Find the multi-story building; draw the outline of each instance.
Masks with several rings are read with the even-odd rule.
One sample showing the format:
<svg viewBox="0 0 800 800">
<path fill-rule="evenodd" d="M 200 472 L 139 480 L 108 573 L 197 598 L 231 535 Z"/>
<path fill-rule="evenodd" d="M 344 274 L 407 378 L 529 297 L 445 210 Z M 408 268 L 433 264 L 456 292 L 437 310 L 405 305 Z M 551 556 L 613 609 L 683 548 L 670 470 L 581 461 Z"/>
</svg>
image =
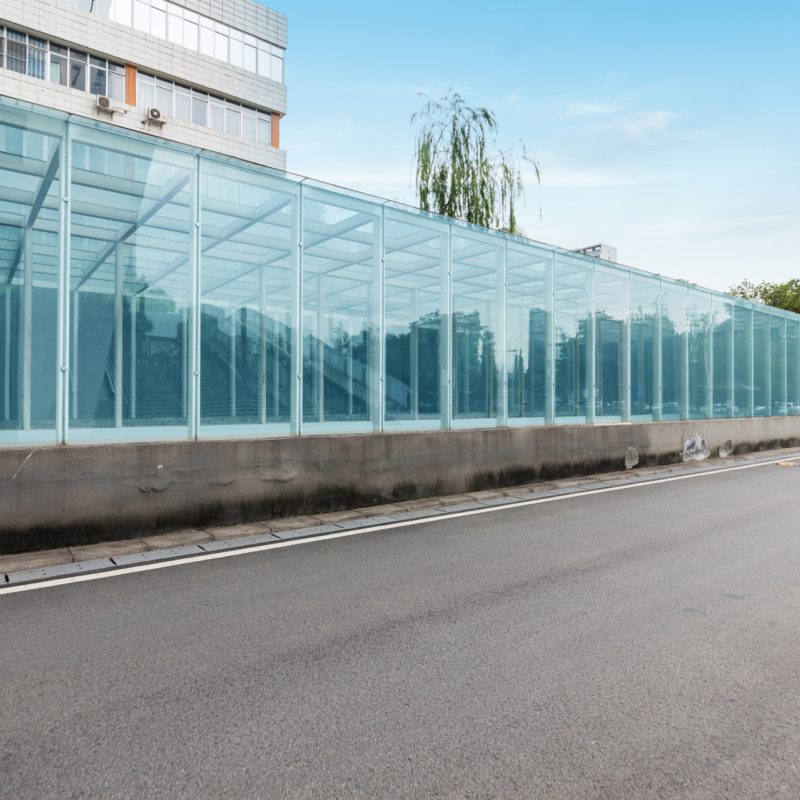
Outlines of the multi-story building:
<svg viewBox="0 0 800 800">
<path fill-rule="evenodd" d="M 0 95 L 90 118 L 274 168 L 286 169 L 286 154 L 280 147 L 280 120 L 286 110 L 284 59 L 287 36 L 286 17 L 252 0 L 5 0 L 0 7 Z"/>
</svg>

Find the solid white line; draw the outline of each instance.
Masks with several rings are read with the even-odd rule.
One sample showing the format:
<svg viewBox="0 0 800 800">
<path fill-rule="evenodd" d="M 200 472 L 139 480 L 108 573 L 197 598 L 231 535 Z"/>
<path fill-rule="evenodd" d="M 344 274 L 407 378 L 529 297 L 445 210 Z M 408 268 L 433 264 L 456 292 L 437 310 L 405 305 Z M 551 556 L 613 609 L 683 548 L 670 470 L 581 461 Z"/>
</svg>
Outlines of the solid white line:
<svg viewBox="0 0 800 800">
<path fill-rule="evenodd" d="M 766 466 L 788 461 L 800 461 L 800 455 L 749 464 L 708 470 L 682 475 L 639 481 L 623 485 L 586 490 L 541 498 L 438 515 L 420 519 L 406 520 L 296 539 L 246 547 L 219 552 L 198 554 L 150 564 L 144 564 L 110 569 L 102 572 L 64 577 L 13 586 L 0 587 L 0 595 L 12 594 L 40 589 L 66 585 L 214 560 L 317 542 L 326 541 L 411 526 L 465 517 L 613 492 L 627 490 Z"/>
</svg>

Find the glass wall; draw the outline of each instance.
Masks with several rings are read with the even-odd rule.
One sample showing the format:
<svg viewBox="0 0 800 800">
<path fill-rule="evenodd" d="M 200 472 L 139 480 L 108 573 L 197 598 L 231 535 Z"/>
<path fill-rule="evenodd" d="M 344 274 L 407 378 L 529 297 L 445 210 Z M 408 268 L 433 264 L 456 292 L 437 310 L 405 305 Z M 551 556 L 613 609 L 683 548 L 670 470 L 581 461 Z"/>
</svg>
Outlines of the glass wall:
<svg viewBox="0 0 800 800">
<path fill-rule="evenodd" d="M 451 246 L 452 264 L 452 301 L 453 373 L 452 388 L 453 420 L 482 419 L 486 425 L 496 423 L 498 411 L 499 384 L 501 380 L 502 346 L 499 335 L 500 322 L 499 315 L 503 294 L 504 242 L 501 237 L 487 233 L 471 233 L 458 227 L 453 230 Z"/>
<path fill-rule="evenodd" d="M 293 303 L 297 288 L 297 210 L 299 193 L 296 185 L 271 179 L 243 166 L 203 159 L 200 166 L 200 251 L 203 268 L 200 277 L 200 420 L 201 426 L 272 425 L 276 432 L 289 432 L 292 403 L 297 391 L 294 365 L 297 322 Z"/>
<path fill-rule="evenodd" d="M 638 421 L 649 421 L 659 418 L 660 377 L 660 290 L 658 278 L 646 277 L 639 274 L 630 274 L 629 303 L 630 325 L 630 365 L 631 401 L 630 419 Z"/>
<path fill-rule="evenodd" d="M 10 109 L 0 116 L 0 285 L 0 443 L 56 441 L 59 318 L 58 301 L 60 254 L 60 231 L 63 227 L 60 198 L 63 172 L 63 123 L 58 119 Z"/>
<path fill-rule="evenodd" d="M 170 426 L 186 431 L 189 417 L 189 369 L 191 325 L 191 251 L 193 220 L 194 159 L 186 153 L 167 151 L 153 143 L 81 126 L 73 126 L 71 148 L 71 195 L 69 284 L 70 307 L 70 427 L 74 429 Z"/>
<path fill-rule="evenodd" d="M 793 415 L 800 415 L 800 316 L 563 250 L 534 243 L 292 176 L 54 112 L 25 108 L 0 98 L 0 445 L 282 435 Z"/>
<path fill-rule="evenodd" d="M 387 427 L 439 427 L 442 410 L 442 400 L 448 388 L 441 385 L 442 365 L 447 363 L 447 266 L 449 262 L 449 229 L 435 221 L 387 208 L 384 227 L 385 274 L 385 369 L 384 398 Z"/>
<path fill-rule="evenodd" d="M 590 260 L 573 255 L 558 253 L 555 258 L 554 291 L 553 311 L 554 315 L 554 329 L 555 415 L 562 422 L 585 422 L 588 408 L 594 409 L 593 386 L 593 289 L 594 265 Z"/>
<path fill-rule="evenodd" d="M 521 245 L 512 241 L 508 247 L 507 282 L 507 331 L 506 364 L 508 391 L 508 419 L 510 424 L 530 424 L 543 423 L 548 415 L 546 404 L 551 368 L 548 364 L 548 345 L 552 350 L 552 301 L 553 253 L 540 247 Z"/>
<path fill-rule="evenodd" d="M 628 273 L 598 265 L 595 275 L 595 420 L 602 418 L 607 422 L 620 421 L 628 416 Z"/>
</svg>

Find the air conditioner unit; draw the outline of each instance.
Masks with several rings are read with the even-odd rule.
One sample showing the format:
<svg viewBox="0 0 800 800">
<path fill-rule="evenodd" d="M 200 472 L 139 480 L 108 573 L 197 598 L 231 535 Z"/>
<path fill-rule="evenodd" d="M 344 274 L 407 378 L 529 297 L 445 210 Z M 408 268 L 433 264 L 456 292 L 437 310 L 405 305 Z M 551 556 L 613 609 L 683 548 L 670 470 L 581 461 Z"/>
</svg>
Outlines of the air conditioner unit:
<svg viewBox="0 0 800 800">
<path fill-rule="evenodd" d="M 153 107 L 147 108 L 147 114 L 145 122 L 147 122 L 151 124 L 162 125 L 167 121 L 160 109 Z"/>
<path fill-rule="evenodd" d="M 115 109 L 111 99 L 106 96 L 98 95 L 96 98 L 96 110 L 103 111 L 112 114 L 114 113 Z"/>
</svg>

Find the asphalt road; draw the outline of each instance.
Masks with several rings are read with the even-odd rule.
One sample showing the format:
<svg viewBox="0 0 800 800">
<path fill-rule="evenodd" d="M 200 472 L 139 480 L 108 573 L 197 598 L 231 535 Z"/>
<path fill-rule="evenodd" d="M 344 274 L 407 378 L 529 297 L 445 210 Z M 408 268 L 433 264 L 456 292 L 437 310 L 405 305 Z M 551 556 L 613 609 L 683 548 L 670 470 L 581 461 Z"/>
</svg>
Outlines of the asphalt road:
<svg viewBox="0 0 800 800">
<path fill-rule="evenodd" d="M 436 522 L 390 531 L 0 597 L 0 796 L 11 798 L 431 797 L 800 798 L 800 468 L 766 467 Z"/>
</svg>

